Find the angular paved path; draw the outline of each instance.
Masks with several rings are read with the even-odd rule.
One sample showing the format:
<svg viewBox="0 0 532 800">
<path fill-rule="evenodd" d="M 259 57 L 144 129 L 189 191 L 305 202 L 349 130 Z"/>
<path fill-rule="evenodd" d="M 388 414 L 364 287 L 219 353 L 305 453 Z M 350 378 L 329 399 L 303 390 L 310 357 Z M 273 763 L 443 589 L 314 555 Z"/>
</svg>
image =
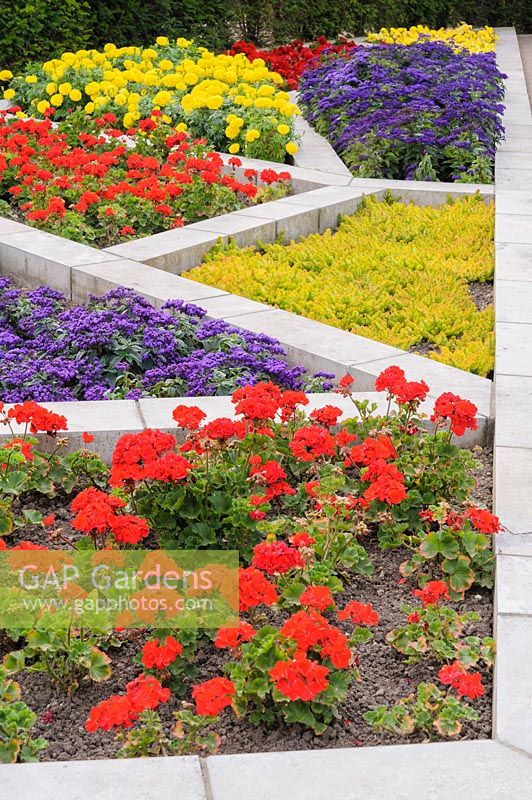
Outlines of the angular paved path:
<svg viewBox="0 0 532 800">
<path fill-rule="evenodd" d="M 518 36 L 518 40 L 526 83 L 531 106 L 532 108 L 532 34 Z"/>
</svg>

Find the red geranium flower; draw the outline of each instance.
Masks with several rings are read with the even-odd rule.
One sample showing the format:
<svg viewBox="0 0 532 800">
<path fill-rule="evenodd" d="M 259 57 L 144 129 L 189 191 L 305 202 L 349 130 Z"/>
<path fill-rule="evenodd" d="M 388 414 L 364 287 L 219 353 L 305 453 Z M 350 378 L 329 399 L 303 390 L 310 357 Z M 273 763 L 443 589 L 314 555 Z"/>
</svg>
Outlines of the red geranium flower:
<svg viewBox="0 0 532 800">
<path fill-rule="evenodd" d="M 239 571 L 239 607 L 241 611 L 246 612 L 251 608 L 263 604 L 269 606 L 275 604 L 278 600 L 278 595 L 274 585 L 270 583 L 261 571 L 253 567 L 241 568 Z"/>
<path fill-rule="evenodd" d="M 279 692 L 293 701 L 299 700 L 310 701 L 327 688 L 329 684 L 327 677 L 330 671 L 327 667 L 310 660 L 304 654 L 297 652 L 292 661 L 278 661 L 269 673 Z"/>
<path fill-rule="evenodd" d="M 219 629 L 214 644 L 217 649 L 235 649 L 241 644 L 250 641 L 258 632 L 248 623 L 241 620 L 237 628 L 233 628 L 223 627 Z"/>
<path fill-rule="evenodd" d="M 425 607 L 429 605 L 438 604 L 441 599 L 450 600 L 449 590 L 447 584 L 443 581 L 438 580 L 434 581 L 429 581 L 423 589 L 417 589 L 413 590 L 412 594 L 420 598 L 422 605 Z"/>
<path fill-rule="evenodd" d="M 295 568 L 303 568 L 304 562 L 298 550 L 281 541 L 275 541 L 273 542 L 263 542 L 255 546 L 253 553 L 252 566 L 271 575 L 276 574 L 281 574 Z"/>
<path fill-rule="evenodd" d="M 373 608 L 371 604 L 366 604 L 355 601 L 350 601 L 343 610 L 338 611 L 338 620 L 348 620 L 357 625 L 364 625 L 371 626 L 378 625 L 380 621 L 379 614 Z"/>
<path fill-rule="evenodd" d="M 147 669 L 153 669 L 162 670 L 169 666 L 183 651 L 183 645 L 172 636 L 167 636 L 164 645 L 160 643 L 159 639 L 154 639 L 146 643 L 143 648 L 142 659 L 141 659 L 143 666 Z"/>
<path fill-rule="evenodd" d="M 232 705 L 234 694 L 235 696 L 235 686 L 231 680 L 221 677 L 216 677 L 193 687 L 192 693 L 196 706 L 196 713 L 202 716 L 216 716 L 226 707 Z"/>
<path fill-rule="evenodd" d="M 315 609 L 320 612 L 335 606 L 335 601 L 329 588 L 325 586 L 308 586 L 301 595 L 299 600 L 301 605 L 306 607 Z"/>
</svg>

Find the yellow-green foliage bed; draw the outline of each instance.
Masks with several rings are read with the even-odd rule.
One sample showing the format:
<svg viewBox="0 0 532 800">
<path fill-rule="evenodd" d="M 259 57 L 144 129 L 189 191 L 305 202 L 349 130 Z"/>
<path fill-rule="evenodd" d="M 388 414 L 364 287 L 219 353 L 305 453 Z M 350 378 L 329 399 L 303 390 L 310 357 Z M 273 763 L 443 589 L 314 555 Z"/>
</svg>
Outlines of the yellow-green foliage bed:
<svg viewBox="0 0 532 800">
<path fill-rule="evenodd" d="M 213 250 L 203 265 L 187 273 L 187 277 L 404 349 L 419 345 L 438 361 L 485 376 L 492 370 L 494 342 L 492 305 L 479 312 L 468 289 L 469 282 L 491 282 L 494 268 L 493 241 L 494 208 L 476 195 L 435 208 L 368 198 L 353 216 L 343 218 L 337 231 L 312 235 L 299 243 L 265 245 L 261 253 L 251 248 L 240 250 L 233 245 Z"/>
</svg>

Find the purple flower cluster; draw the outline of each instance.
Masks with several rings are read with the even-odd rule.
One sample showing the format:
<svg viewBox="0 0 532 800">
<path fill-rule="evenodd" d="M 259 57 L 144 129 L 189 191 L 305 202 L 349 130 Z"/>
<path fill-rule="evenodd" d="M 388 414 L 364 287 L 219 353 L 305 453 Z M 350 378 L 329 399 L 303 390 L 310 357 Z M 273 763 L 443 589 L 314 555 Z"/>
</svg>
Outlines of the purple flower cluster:
<svg viewBox="0 0 532 800">
<path fill-rule="evenodd" d="M 357 48 L 345 58 L 335 59 L 305 73 L 300 84 L 300 101 L 306 117 L 316 130 L 327 138 L 352 171 L 360 177 L 374 178 L 432 180 L 487 183 L 492 181 L 495 149 L 504 132 L 501 119 L 504 75 L 497 70 L 495 53 L 472 53 L 466 50 L 454 51 L 447 43 L 423 41 L 412 45 L 378 45 Z"/>
<path fill-rule="evenodd" d="M 173 299 L 157 310 L 145 299 L 131 290 L 120 288 L 102 297 L 92 297 L 87 304 L 69 308 L 62 293 L 45 286 L 32 290 L 18 289 L 6 278 L 0 278 L 0 401 L 19 402 L 30 399 L 41 402 L 130 398 L 145 396 L 168 397 L 230 394 L 238 386 L 269 379 L 289 389 L 307 388 L 304 366 L 288 366 L 281 343 L 271 337 L 240 330 L 223 321 L 204 321 L 204 309 Z M 330 388 L 332 375 L 321 375 L 309 380 L 312 388 L 317 391 Z"/>
</svg>

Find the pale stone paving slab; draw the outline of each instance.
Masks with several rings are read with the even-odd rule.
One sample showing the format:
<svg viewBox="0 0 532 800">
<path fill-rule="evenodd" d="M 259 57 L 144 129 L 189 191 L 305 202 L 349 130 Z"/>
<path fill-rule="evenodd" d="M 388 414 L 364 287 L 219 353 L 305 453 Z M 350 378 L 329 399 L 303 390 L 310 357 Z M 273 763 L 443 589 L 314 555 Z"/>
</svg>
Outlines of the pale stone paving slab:
<svg viewBox="0 0 532 800">
<path fill-rule="evenodd" d="M 532 661 L 532 616 L 521 616 L 498 614 L 496 626 L 497 648 L 498 653 L 495 668 L 494 734 L 497 739 L 527 752 L 532 753 L 532 726 L 530 722 L 532 706 L 532 682 L 530 678 L 530 665 Z M 526 797 L 522 793 L 515 797 Z"/>
<path fill-rule="evenodd" d="M 532 448 L 532 425 L 530 424 L 532 404 L 532 377 L 498 375 L 495 384 L 496 397 L 495 406 L 497 410 L 495 433 L 495 446 Z M 519 475 L 518 479 L 522 480 L 524 475 Z"/>
<path fill-rule="evenodd" d="M 171 299 L 179 299 L 200 304 L 207 298 L 228 294 L 222 290 L 192 281 L 135 261 L 124 259 L 118 259 L 114 262 L 83 266 L 83 269 L 73 268 L 71 274 L 71 299 L 75 302 L 85 302 L 90 294 L 100 295 L 121 286 L 134 290 L 158 307 Z"/>
<path fill-rule="evenodd" d="M 532 376 L 532 324 L 525 324 L 498 322 L 497 326 L 496 371 L 498 375 L 509 375 Z"/>
<path fill-rule="evenodd" d="M 532 281 L 517 281 L 505 280 L 497 282 L 495 298 L 495 313 L 496 323 L 532 323 Z M 532 216 L 530 219 L 531 236 L 532 238 Z"/>
<path fill-rule="evenodd" d="M 505 243 L 495 243 L 495 278 L 498 285 L 500 281 L 506 280 L 519 281 L 532 280 L 532 245 Z"/>
<path fill-rule="evenodd" d="M 460 742 L 295 752 L 266 753 L 254 755 L 212 756 L 205 761 L 213 800 L 244 800 L 252 796 L 254 800 L 413 800 L 448 800 L 452 795 L 459 799 L 508 800 L 524 796 L 522 788 L 532 782 L 532 760 L 491 741 Z"/>
<path fill-rule="evenodd" d="M 500 518 L 503 525 L 514 534 L 532 532 L 532 519 L 530 498 L 532 497 L 532 449 L 517 446 L 513 447 L 497 446 L 495 450 L 494 459 L 494 484 L 496 488 L 494 495 L 494 511 Z M 494 538 L 499 543 L 499 535 Z"/>
<path fill-rule="evenodd" d="M 131 800 L 209 800 L 204 786 L 199 759 L 193 756 L 175 758 L 159 758 L 58 762 L 6 765 L 0 766 L 1 797 L 19 800 L 89 800 L 117 800 L 122 797 Z"/>
<path fill-rule="evenodd" d="M 525 615 L 532 616 L 532 594 L 530 590 L 532 583 L 532 558 L 528 556 L 523 556 L 512 554 L 499 554 L 497 561 L 496 586 L 496 601 L 498 614 Z"/>
<path fill-rule="evenodd" d="M 532 226 L 530 216 L 516 213 L 508 214 L 497 213 L 495 223 L 495 239 L 497 243 L 509 243 L 532 244 Z M 526 188 L 530 188 L 530 182 L 527 182 Z M 524 173 L 520 173 L 522 177 Z M 510 170 L 505 172 L 512 172 Z"/>
</svg>

